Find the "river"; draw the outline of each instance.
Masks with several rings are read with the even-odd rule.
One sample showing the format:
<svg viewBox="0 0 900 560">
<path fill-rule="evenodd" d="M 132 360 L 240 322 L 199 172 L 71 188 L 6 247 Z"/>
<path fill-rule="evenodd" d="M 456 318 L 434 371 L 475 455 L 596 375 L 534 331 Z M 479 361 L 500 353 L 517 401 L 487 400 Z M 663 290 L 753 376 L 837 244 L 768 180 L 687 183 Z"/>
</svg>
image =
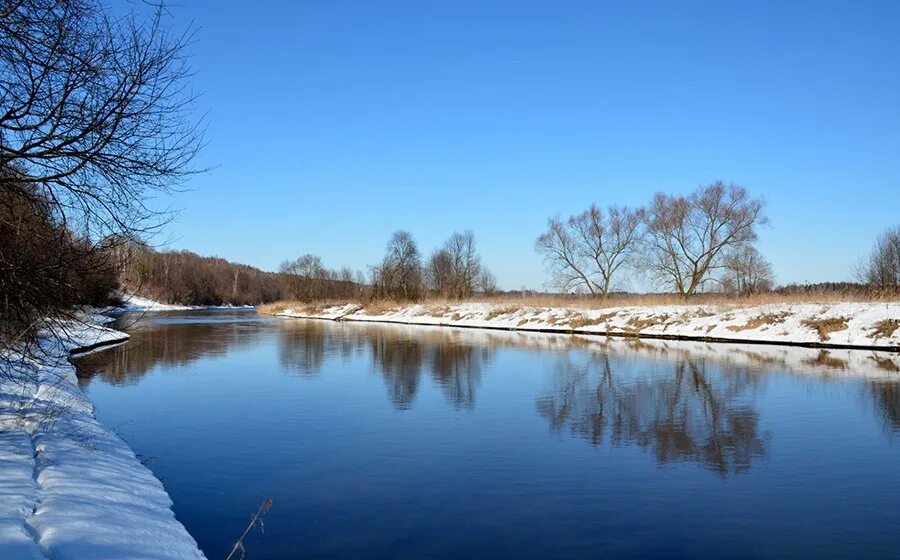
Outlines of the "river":
<svg viewBox="0 0 900 560">
<path fill-rule="evenodd" d="M 448 558 L 471 557 L 565 558 L 671 558 L 900 557 L 900 537 L 895 518 L 900 501 L 900 377 L 891 360 L 873 352 L 845 351 L 840 354 L 793 348 L 628 340 L 478 330 L 276 319 L 241 310 L 160 313 L 119 318 L 133 336 L 129 344 L 78 359 L 79 383 L 95 404 L 98 418 L 122 437 L 166 486 L 178 517 L 210 559 L 223 558 L 264 497 L 274 500 L 263 531 L 254 530 L 246 542 L 247 558 Z"/>
</svg>

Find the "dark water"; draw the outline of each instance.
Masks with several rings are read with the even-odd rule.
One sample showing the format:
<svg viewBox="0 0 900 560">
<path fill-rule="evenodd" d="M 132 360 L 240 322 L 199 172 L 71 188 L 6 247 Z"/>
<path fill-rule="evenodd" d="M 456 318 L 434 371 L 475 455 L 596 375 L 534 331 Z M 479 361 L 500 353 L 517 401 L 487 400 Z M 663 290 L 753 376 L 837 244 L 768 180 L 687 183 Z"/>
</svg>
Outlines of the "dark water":
<svg viewBox="0 0 900 560">
<path fill-rule="evenodd" d="M 269 319 L 247 312 L 164 313 L 142 319 L 126 347 L 91 355 L 80 362 L 81 380 L 104 423 L 115 428 L 167 486 L 178 516 L 210 559 L 222 558 L 265 496 L 274 500 L 263 534 L 256 530 L 247 541 L 247 559 L 269 558 L 660 557 L 751 558 L 900 557 L 900 376 L 893 356 L 734 346 L 574 339 L 565 336 Z"/>
</svg>

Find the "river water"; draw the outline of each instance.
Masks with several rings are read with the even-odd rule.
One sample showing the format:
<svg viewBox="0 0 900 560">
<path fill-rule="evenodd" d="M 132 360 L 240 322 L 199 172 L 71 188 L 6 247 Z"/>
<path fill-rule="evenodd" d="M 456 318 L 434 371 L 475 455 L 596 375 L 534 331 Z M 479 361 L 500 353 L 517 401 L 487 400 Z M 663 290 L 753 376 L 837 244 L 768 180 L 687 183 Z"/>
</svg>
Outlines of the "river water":
<svg viewBox="0 0 900 560">
<path fill-rule="evenodd" d="M 178 517 L 211 560 L 224 557 L 264 497 L 274 500 L 263 531 L 254 530 L 245 542 L 248 560 L 292 558 L 647 558 L 900 557 L 900 377 L 895 356 L 858 351 L 825 352 L 792 348 L 628 340 L 461 329 L 275 319 L 244 311 L 195 311 L 121 317 L 133 336 L 129 344 L 79 359 L 79 382 L 96 406 L 97 418 L 120 434 L 166 486 Z"/>
</svg>

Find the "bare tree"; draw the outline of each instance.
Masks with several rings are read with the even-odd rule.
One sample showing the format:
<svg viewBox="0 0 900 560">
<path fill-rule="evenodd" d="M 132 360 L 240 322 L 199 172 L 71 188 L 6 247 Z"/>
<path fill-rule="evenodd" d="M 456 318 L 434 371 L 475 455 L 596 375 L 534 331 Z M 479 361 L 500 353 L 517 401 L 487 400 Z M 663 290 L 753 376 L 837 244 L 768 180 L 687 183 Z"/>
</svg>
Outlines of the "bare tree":
<svg viewBox="0 0 900 560">
<path fill-rule="evenodd" d="M 189 69 L 184 52 L 191 34 L 173 35 L 163 26 L 164 6 L 156 6 L 148 23 L 134 13 L 124 17 L 112 16 L 107 8 L 95 0 L 4 0 L 0 7 L 0 168 L 17 170 L 52 200 L 58 218 L 65 222 L 77 221 L 79 230 L 97 238 L 111 234 L 140 235 L 159 223 L 160 213 L 146 205 L 148 192 L 168 192 L 195 169 L 190 166 L 202 142 L 201 124 L 191 118 L 195 98 L 188 88 Z M 15 177 L 4 176 L 3 187 L 9 189 Z"/>
<path fill-rule="evenodd" d="M 484 291 L 486 286 L 490 292 L 496 289 L 495 282 L 492 275 L 483 265 L 477 251 L 476 242 L 472 231 L 468 230 L 464 232 L 454 232 L 441 248 L 436 249 L 429 259 L 424 272 L 427 285 L 434 292 L 449 297 L 461 299 L 470 296 L 477 291 Z"/>
<path fill-rule="evenodd" d="M 725 271 L 721 280 L 724 291 L 733 295 L 746 296 L 766 292 L 773 288 L 774 275 L 771 264 L 764 258 L 753 245 L 741 245 L 731 250 L 725 255 L 724 264 Z"/>
<path fill-rule="evenodd" d="M 288 295 L 292 298 L 307 302 L 324 298 L 326 288 L 325 284 L 329 281 L 329 275 L 318 256 L 307 254 L 292 261 L 285 261 L 280 265 L 279 271 L 287 277 L 285 288 Z"/>
<path fill-rule="evenodd" d="M 869 257 L 862 262 L 858 274 L 860 280 L 876 290 L 900 290 L 900 224 L 884 231 L 876 240 Z"/>
<path fill-rule="evenodd" d="M 4 345 L 36 333 L 40 317 L 77 317 L 69 311 L 75 303 L 86 303 L 71 280 L 48 269 L 87 271 L 102 265 L 103 252 L 116 242 L 136 239 L 164 223 L 169 215 L 147 205 L 150 195 L 171 192 L 194 170 L 191 164 L 202 143 L 202 122 L 191 117 L 195 99 L 188 87 L 189 70 L 185 53 L 191 34 L 172 35 L 163 24 L 164 6 L 156 6 L 148 21 L 136 14 L 115 15 L 97 0 L 0 0 L 0 189 L 6 209 L 32 213 L 31 225 L 42 232 L 39 240 L 17 225 L 13 214 L 3 216 L 6 240 L 22 254 L 43 255 L 44 264 L 18 268 L 15 255 L 4 250 L 0 256 L 0 279 L 5 299 L 2 314 L 24 319 L 25 330 L 3 338 Z M 53 288 L 37 290 L 49 282 Z"/>
<path fill-rule="evenodd" d="M 483 267 L 476 281 L 476 289 L 486 295 L 492 295 L 498 290 L 495 275 L 487 269 Z"/>
<path fill-rule="evenodd" d="M 645 264 L 651 273 L 684 297 L 691 297 L 715 272 L 721 272 L 725 264 L 725 256 L 731 249 L 750 244 L 757 239 L 757 227 L 767 222 L 763 200 L 751 198 L 746 189 L 740 186 L 718 182 L 699 188 L 688 196 L 672 196 L 657 192 L 647 212 L 646 225 Z"/>
<path fill-rule="evenodd" d="M 385 256 L 381 264 L 373 267 L 373 296 L 399 300 L 419 300 L 424 294 L 424 283 L 421 262 L 421 256 L 415 241 L 410 233 L 402 230 L 394 233 L 389 240 Z"/>
<path fill-rule="evenodd" d="M 450 290 L 452 283 L 453 267 L 452 258 L 449 253 L 445 248 L 439 248 L 434 251 L 428 260 L 424 270 L 424 276 L 428 288 L 438 294 L 447 294 Z"/>
<path fill-rule="evenodd" d="M 541 254 L 552 275 L 554 284 L 563 291 L 584 290 L 593 295 L 607 296 L 613 287 L 613 280 L 616 274 L 632 260 L 642 235 L 641 228 L 645 213 L 643 209 L 610 206 L 605 213 L 594 204 L 585 212 L 570 217 L 564 222 L 557 218 L 551 218 L 548 222 L 548 230 L 539 237 L 535 244 L 536 251 Z"/>
</svg>

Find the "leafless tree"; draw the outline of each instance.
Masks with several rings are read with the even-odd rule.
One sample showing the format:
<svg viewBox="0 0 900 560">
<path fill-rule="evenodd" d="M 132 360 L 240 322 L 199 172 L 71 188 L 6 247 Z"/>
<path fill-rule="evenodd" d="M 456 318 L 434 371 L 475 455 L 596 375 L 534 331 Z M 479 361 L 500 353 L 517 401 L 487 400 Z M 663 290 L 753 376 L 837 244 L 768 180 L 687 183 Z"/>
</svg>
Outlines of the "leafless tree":
<svg viewBox="0 0 900 560">
<path fill-rule="evenodd" d="M 478 291 L 485 295 L 492 295 L 498 290 L 495 275 L 486 268 L 483 267 L 477 279 L 476 285 Z"/>
<path fill-rule="evenodd" d="M 328 274 L 319 257 L 311 254 L 306 254 L 292 261 L 284 261 L 279 268 L 279 272 L 287 276 L 286 287 L 287 295 L 294 299 L 307 302 L 321 299 L 324 295 L 326 283 L 329 279 Z"/>
<path fill-rule="evenodd" d="M 279 270 L 284 279 L 284 292 L 287 297 L 306 302 L 330 299 L 337 299 L 360 298 L 364 283 L 357 281 L 353 271 L 348 267 L 344 267 L 339 270 L 332 270 L 325 267 L 318 256 L 307 254 L 293 260 L 289 260 L 282 263 Z"/>
<path fill-rule="evenodd" d="M 381 264 L 373 267 L 373 296 L 399 300 L 420 300 L 424 294 L 424 281 L 423 277 L 420 252 L 414 239 L 410 233 L 402 230 L 394 233 L 389 240 L 385 256 Z"/>
<path fill-rule="evenodd" d="M 606 213 L 594 204 L 585 212 L 570 217 L 564 222 L 558 218 L 551 218 L 548 222 L 548 230 L 539 237 L 535 244 L 536 251 L 541 254 L 552 275 L 555 286 L 565 291 L 586 291 L 593 295 L 606 297 L 613 288 L 613 280 L 617 272 L 632 261 L 642 235 L 643 209 L 610 206 Z"/>
<path fill-rule="evenodd" d="M 424 275 L 426 283 L 429 289 L 438 294 L 444 294 L 448 293 L 452 285 L 452 278 L 453 270 L 452 258 L 447 250 L 442 247 L 434 251 L 428 260 L 424 270 Z"/>
<path fill-rule="evenodd" d="M 462 233 L 454 232 L 441 248 L 437 249 L 429 259 L 425 271 L 425 278 L 429 288 L 436 293 L 449 297 L 461 299 L 470 296 L 477 291 L 484 291 L 485 286 L 491 291 L 495 289 L 495 282 L 492 275 L 483 265 L 477 251 L 474 235 L 472 231 L 468 230 Z"/>
<path fill-rule="evenodd" d="M 657 193 L 647 211 L 646 224 L 647 236 L 644 250 L 645 264 L 650 272 L 659 280 L 667 284 L 682 296 L 689 297 L 697 292 L 712 275 L 722 271 L 725 265 L 725 256 L 734 248 L 750 244 L 756 240 L 758 226 L 767 223 L 763 200 L 752 198 L 744 187 L 719 181 L 699 188 L 688 196 L 675 196 Z"/>
<path fill-rule="evenodd" d="M 723 290 L 733 295 L 746 296 L 766 292 L 773 288 L 774 275 L 771 264 L 764 258 L 753 245 L 741 245 L 731 250 L 725 255 L 724 262 L 725 271 L 721 279 Z"/>
<path fill-rule="evenodd" d="M 113 234 L 135 237 L 158 225 L 163 217 L 146 203 L 150 192 L 170 192 L 183 178 L 196 171 L 191 164 L 202 142 L 202 124 L 191 117 L 195 98 L 188 86 L 190 72 L 184 51 L 191 39 L 190 33 L 173 36 L 162 23 L 166 12 L 164 5 L 155 6 L 148 22 L 138 15 L 113 16 L 107 7 L 94 0 L 0 0 L 0 169 L 15 169 L 52 201 L 57 218 L 64 223 L 75 222 L 78 230 L 95 239 Z M 13 188 L 17 177 L 5 174 L 2 188 Z"/>
<path fill-rule="evenodd" d="M 900 226 L 895 226 L 884 231 L 877 239 L 868 258 L 862 262 L 857 274 L 862 282 L 877 290 L 900 290 Z"/>
</svg>

